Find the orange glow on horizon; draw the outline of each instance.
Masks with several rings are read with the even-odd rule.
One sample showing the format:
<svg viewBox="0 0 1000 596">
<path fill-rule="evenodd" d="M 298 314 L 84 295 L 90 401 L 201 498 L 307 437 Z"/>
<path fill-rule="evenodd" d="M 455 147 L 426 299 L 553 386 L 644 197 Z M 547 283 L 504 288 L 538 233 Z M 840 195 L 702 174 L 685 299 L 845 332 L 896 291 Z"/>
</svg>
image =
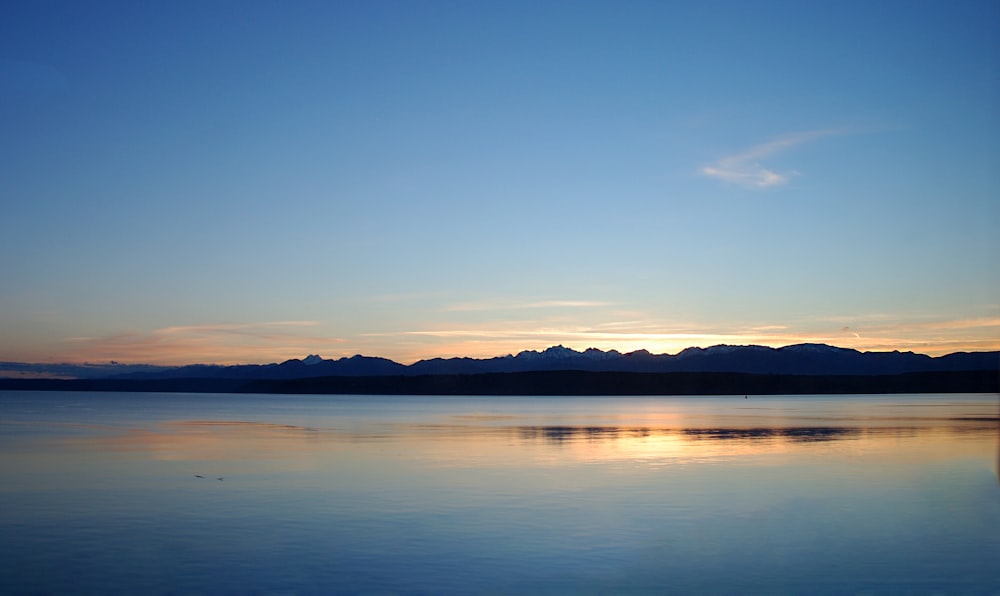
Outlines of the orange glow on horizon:
<svg viewBox="0 0 1000 596">
<path fill-rule="evenodd" d="M 796 340 L 776 340 L 754 337 L 734 337 L 724 341 L 699 341 L 695 338 L 687 342 L 677 340 L 585 341 L 570 339 L 528 343 L 523 342 L 474 340 L 377 346 L 370 342 L 357 342 L 356 349 L 343 349 L 352 342 L 315 345 L 308 344 L 264 346 L 131 346 L 127 349 L 83 349 L 66 351 L 57 356 L 37 356 L 32 358 L 30 354 L 11 354 L 0 359 L 12 362 L 89 363 L 121 362 L 127 364 L 146 364 L 168 366 L 195 364 L 235 365 L 242 364 L 265 364 L 303 358 L 312 353 L 327 359 L 337 359 L 360 355 L 385 358 L 404 364 L 435 358 L 491 358 L 517 354 L 523 351 L 540 351 L 559 345 L 581 352 L 591 347 L 604 351 L 615 350 L 623 354 L 641 350 L 656 354 L 676 354 L 690 347 L 706 348 L 717 345 L 755 345 L 776 348 L 803 343 L 819 343 L 866 352 L 910 351 L 936 357 L 958 352 L 1000 351 L 1000 341 L 971 339 L 934 343 L 921 341 L 893 342 L 882 340 L 842 341 L 825 337 L 807 337 Z"/>
<path fill-rule="evenodd" d="M 20 346 L 0 350 L 0 361 L 62 363 L 119 363 L 176 366 L 190 364 L 266 364 L 315 354 L 331 359 L 360 355 L 387 358 L 403 364 L 434 358 L 490 358 L 561 345 L 581 352 L 589 348 L 626 353 L 644 349 L 654 354 L 674 354 L 691 347 L 707 348 L 716 345 L 757 345 L 775 348 L 804 343 L 819 343 L 862 351 L 910 351 L 936 357 L 956 352 L 1000 351 L 1000 318 L 975 319 L 892 324 L 884 322 L 851 328 L 836 322 L 825 322 L 823 331 L 788 325 L 765 325 L 724 332 L 713 329 L 701 331 L 689 323 L 683 330 L 656 332 L 654 323 L 630 322 L 600 326 L 540 325 L 531 321 L 433 328 L 421 330 L 360 334 L 345 337 L 323 336 L 328 331 L 321 322 L 293 321 L 271 323 L 182 326 L 99 337 L 66 338 L 54 350 L 37 347 L 29 351 Z"/>
</svg>

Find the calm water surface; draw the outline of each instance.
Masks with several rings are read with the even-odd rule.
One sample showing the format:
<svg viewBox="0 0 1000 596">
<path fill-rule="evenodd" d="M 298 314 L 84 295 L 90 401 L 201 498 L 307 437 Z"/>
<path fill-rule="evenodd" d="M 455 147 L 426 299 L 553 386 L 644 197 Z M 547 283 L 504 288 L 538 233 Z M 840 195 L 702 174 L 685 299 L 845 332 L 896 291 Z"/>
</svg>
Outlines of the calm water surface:
<svg viewBox="0 0 1000 596">
<path fill-rule="evenodd" d="M 0 392 L 0 589 L 2 593 L 700 593 L 1000 593 L 1000 406 L 997 395 L 710 397 L 388 397 Z"/>
</svg>

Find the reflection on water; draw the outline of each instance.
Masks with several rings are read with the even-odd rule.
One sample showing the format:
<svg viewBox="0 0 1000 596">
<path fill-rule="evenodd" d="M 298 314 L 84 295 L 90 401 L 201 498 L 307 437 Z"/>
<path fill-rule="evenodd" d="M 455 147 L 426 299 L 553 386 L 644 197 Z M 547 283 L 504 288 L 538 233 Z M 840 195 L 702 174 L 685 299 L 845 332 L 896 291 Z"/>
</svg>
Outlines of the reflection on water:
<svg viewBox="0 0 1000 596">
<path fill-rule="evenodd" d="M 665 428 L 594 426 L 525 426 L 517 429 L 520 436 L 526 439 L 542 438 L 557 443 L 584 440 L 588 442 L 642 438 L 658 436 L 675 436 L 680 439 L 697 440 L 727 440 L 738 439 L 742 440 L 755 439 L 761 440 L 814 441 L 827 441 L 848 438 L 862 432 L 861 428 L 829 427 L 776 428 L 687 428 L 681 429 Z"/>
<path fill-rule="evenodd" d="M 683 431 L 685 435 L 701 439 L 713 439 L 717 440 L 734 439 L 771 439 L 776 438 L 793 441 L 823 441 L 844 438 L 849 435 L 859 433 L 860 429 L 855 429 L 836 427 L 805 427 L 803 428 L 789 428 L 771 429 L 767 428 L 747 429 L 731 429 L 727 428 L 713 429 L 687 429 Z"/>
<path fill-rule="evenodd" d="M 508 398 L 75 394 L 0 392 L 0 487 L 0 592 L 144 592 L 549 593 L 748 592 L 1000 592 L 993 553 L 1000 551 L 1000 404 L 996 396 L 796 396 L 769 398 Z"/>
</svg>

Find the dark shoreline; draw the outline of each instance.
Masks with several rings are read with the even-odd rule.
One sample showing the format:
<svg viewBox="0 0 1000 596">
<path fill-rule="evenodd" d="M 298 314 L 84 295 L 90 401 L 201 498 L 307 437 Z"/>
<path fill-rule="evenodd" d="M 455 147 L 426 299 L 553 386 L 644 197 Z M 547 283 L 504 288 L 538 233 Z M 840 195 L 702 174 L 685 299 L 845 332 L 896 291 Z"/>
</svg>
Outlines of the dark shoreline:
<svg viewBox="0 0 1000 596">
<path fill-rule="evenodd" d="M 891 375 L 780 375 L 729 373 L 658 373 L 551 371 L 449 375 L 340 376 L 291 379 L 261 379 L 257 380 L 212 378 L 139 379 L 0 379 L 0 390 L 147 392 L 314 394 L 415 395 L 603 395 L 752 395 L 939 393 L 1000 393 L 1000 373 L 994 370 L 951 372 L 922 372 Z"/>
</svg>

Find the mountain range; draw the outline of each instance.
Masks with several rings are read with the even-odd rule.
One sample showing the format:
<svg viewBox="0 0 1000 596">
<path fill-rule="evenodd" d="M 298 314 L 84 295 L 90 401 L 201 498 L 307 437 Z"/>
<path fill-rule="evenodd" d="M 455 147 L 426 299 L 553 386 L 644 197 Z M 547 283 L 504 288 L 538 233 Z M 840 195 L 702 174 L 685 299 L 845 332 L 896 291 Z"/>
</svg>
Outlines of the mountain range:
<svg viewBox="0 0 1000 596">
<path fill-rule="evenodd" d="M 0 363 L 0 376 L 28 378 L 42 376 L 69 378 L 157 380 L 182 378 L 257 379 L 288 380 L 301 378 L 442 375 L 462 375 L 556 371 L 652 373 L 736 373 L 766 375 L 889 375 L 924 372 L 1000 371 L 1000 352 L 960 352 L 936 357 L 910 352 L 865 352 L 822 344 L 798 344 L 779 348 L 750 345 L 746 346 L 720 345 L 704 348 L 691 347 L 676 354 L 653 354 L 645 350 L 623 353 L 592 348 L 580 352 L 560 345 L 540 351 L 529 350 L 513 355 L 480 359 L 464 357 L 426 359 L 407 365 L 383 358 L 357 355 L 338 359 L 324 359 L 317 355 L 270 364 L 160 366 L 111 364 L 99 365 L 60 365 Z"/>
</svg>

